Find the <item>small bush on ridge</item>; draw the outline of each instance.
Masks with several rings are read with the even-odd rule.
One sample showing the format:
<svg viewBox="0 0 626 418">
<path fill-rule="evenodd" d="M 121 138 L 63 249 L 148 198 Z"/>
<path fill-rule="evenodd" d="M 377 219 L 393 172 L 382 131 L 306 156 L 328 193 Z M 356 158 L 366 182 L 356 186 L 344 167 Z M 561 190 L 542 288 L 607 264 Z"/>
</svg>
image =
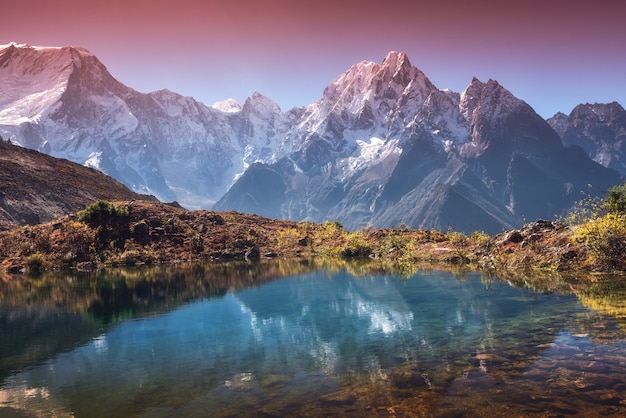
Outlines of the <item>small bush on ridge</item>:
<svg viewBox="0 0 626 418">
<path fill-rule="evenodd" d="M 113 226 L 129 219 L 129 211 L 127 206 L 117 205 L 111 202 L 103 200 L 98 200 L 98 201 L 88 206 L 82 211 L 80 212 L 78 217 L 79 221 L 83 222 L 93 227 L 102 226 Z"/>
</svg>

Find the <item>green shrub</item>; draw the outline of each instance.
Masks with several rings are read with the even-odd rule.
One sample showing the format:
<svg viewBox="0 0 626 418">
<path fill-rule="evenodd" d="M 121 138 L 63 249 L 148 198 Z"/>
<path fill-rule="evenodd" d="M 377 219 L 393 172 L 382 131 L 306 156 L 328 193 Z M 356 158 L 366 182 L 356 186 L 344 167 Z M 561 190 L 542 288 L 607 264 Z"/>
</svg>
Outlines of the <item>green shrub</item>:
<svg viewBox="0 0 626 418">
<path fill-rule="evenodd" d="M 592 264 L 601 269 L 626 268 L 626 260 L 624 256 L 626 252 L 626 184 L 610 188 L 607 194 L 603 199 L 588 197 L 580 201 L 576 207 L 564 221 L 574 227 L 573 239 L 584 244 L 589 254 Z"/>
<path fill-rule="evenodd" d="M 603 202 L 604 200 L 598 197 L 586 196 L 581 199 L 582 200 L 577 201 L 572 210 L 568 213 L 566 217 L 559 219 L 568 225 L 573 226 L 582 224 L 591 219 L 601 216 L 602 212 Z"/>
<path fill-rule="evenodd" d="M 608 192 L 603 208 L 609 213 L 613 213 L 626 214 L 626 182 L 624 185 L 611 187 Z"/>
<path fill-rule="evenodd" d="M 143 264 L 152 264 L 155 260 L 154 254 L 148 251 L 141 251 L 133 249 L 124 251 L 119 258 L 119 263 L 123 265 L 129 266 Z"/>
<path fill-rule="evenodd" d="M 125 240 L 130 236 L 130 216 L 128 207 L 121 205 L 116 205 L 107 201 L 100 200 L 88 206 L 79 213 L 78 219 L 85 224 L 96 231 L 95 238 L 96 247 L 95 250 L 123 248 Z"/>
<path fill-rule="evenodd" d="M 333 222 L 327 220 L 327 221 L 324 222 L 324 226 L 327 228 L 339 230 L 342 230 L 343 228 L 343 224 L 339 221 L 338 220 L 332 221 Z"/>
<path fill-rule="evenodd" d="M 571 226 L 584 224 L 590 220 L 602 217 L 609 213 L 622 214 L 626 214 L 626 183 L 623 185 L 619 185 L 611 187 L 604 198 L 588 196 L 583 197 L 574 207 L 566 217 L 562 220 L 567 224 Z"/>
<path fill-rule="evenodd" d="M 92 227 L 105 226 L 115 226 L 128 221 L 129 217 L 129 211 L 127 206 L 117 205 L 111 202 L 103 200 L 98 200 L 98 201 L 88 206 L 82 211 L 79 214 L 78 219 Z"/>
<path fill-rule="evenodd" d="M 454 231 L 450 226 L 446 235 L 448 240 L 452 243 L 456 243 L 460 244 L 468 242 L 467 241 L 467 236 L 461 232 Z"/>
<path fill-rule="evenodd" d="M 30 273 L 39 273 L 46 269 L 49 265 L 49 261 L 47 260 L 45 256 L 38 252 L 26 257 L 25 262 L 26 270 Z"/>
</svg>

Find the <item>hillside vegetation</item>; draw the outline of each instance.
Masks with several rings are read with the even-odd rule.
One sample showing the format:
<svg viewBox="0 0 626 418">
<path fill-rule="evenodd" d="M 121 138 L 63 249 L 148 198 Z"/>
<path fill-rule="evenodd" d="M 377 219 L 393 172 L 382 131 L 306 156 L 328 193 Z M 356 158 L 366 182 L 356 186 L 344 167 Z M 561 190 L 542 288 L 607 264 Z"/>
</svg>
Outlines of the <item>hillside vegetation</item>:
<svg viewBox="0 0 626 418">
<path fill-rule="evenodd" d="M 366 257 L 396 264 L 413 264 L 420 263 L 458 265 L 470 269 L 525 269 L 553 271 L 625 271 L 624 250 L 626 246 L 626 185 L 613 188 L 605 200 L 581 203 L 580 209 L 564 221 L 539 220 L 491 237 L 478 231 L 468 236 L 455 231 L 415 230 L 402 227 L 391 229 L 364 228 L 349 232 L 338 222 L 313 223 L 276 220 L 235 212 L 189 211 L 176 204 L 165 204 L 139 200 L 113 202 L 101 200 L 86 207 L 83 211 L 42 224 L 22 227 L 0 233 L 0 260 L 5 271 L 15 273 L 69 268 L 96 269 L 108 266 L 176 263 L 198 261 L 272 258 L 277 257 L 324 257 L 347 258 Z"/>
</svg>

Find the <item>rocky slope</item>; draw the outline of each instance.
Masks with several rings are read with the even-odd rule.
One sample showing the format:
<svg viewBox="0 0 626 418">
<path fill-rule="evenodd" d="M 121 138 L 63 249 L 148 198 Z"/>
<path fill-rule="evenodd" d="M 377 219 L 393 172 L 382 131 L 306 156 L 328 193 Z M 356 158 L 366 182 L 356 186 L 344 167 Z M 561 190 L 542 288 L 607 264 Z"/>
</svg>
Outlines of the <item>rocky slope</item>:
<svg viewBox="0 0 626 418">
<path fill-rule="evenodd" d="M 94 169 L 88 168 L 63 159 L 54 158 L 47 155 L 11 144 L 4 140 L 0 140 L 0 231 L 22 225 L 32 225 L 48 221 L 82 209 L 87 205 L 99 199 L 116 200 L 138 199 L 155 201 L 154 197 L 137 194 L 115 180 Z"/>
</svg>

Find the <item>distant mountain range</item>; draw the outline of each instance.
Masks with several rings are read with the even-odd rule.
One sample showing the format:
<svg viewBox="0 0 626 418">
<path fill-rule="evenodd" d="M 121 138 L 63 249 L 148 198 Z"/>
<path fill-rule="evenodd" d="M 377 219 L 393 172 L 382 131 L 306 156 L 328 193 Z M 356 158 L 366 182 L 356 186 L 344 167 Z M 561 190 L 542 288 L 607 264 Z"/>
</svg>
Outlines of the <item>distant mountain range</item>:
<svg viewBox="0 0 626 418">
<path fill-rule="evenodd" d="M 524 219 L 551 218 L 564 213 L 584 194 L 604 194 L 610 186 L 621 183 L 626 172 L 624 153 L 626 111 L 617 103 L 578 106 L 569 116 L 558 114 L 546 121 L 495 81 L 472 80 L 462 93 L 437 89 L 419 69 L 413 67 L 404 53 L 390 52 L 381 63 L 363 62 L 356 64 L 327 86 L 318 102 L 283 112 L 272 100 L 256 92 L 242 104 L 230 100 L 209 106 L 166 90 L 144 94 L 118 83 L 92 53 L 78 47 L 47 48 L 13 44 L 0 48 L 0 134 L 18 144 L 101 170 L 138 192 L 153 194 L 165 201 L 176 200 L 187 207 L 250 212 L 269 217 L 316 221 L 338 220 L 351 230 L 365 225 L 425 227 L 465 231 L 482 230 L 492 233 L 520 225 Z"/>
<path fill-rule="evenodd" d="M 582 104 L 575 107 L 569 116 L 562 113 L 558 113 L 547 121 L 559 135 L 565 146 L 575 145 L 580 147 L 595 161 L 606 167 L 612 168 L 626 176 L 626 113 L 621 105 L 616 102 L 606 104 Z"/>
</svg>

